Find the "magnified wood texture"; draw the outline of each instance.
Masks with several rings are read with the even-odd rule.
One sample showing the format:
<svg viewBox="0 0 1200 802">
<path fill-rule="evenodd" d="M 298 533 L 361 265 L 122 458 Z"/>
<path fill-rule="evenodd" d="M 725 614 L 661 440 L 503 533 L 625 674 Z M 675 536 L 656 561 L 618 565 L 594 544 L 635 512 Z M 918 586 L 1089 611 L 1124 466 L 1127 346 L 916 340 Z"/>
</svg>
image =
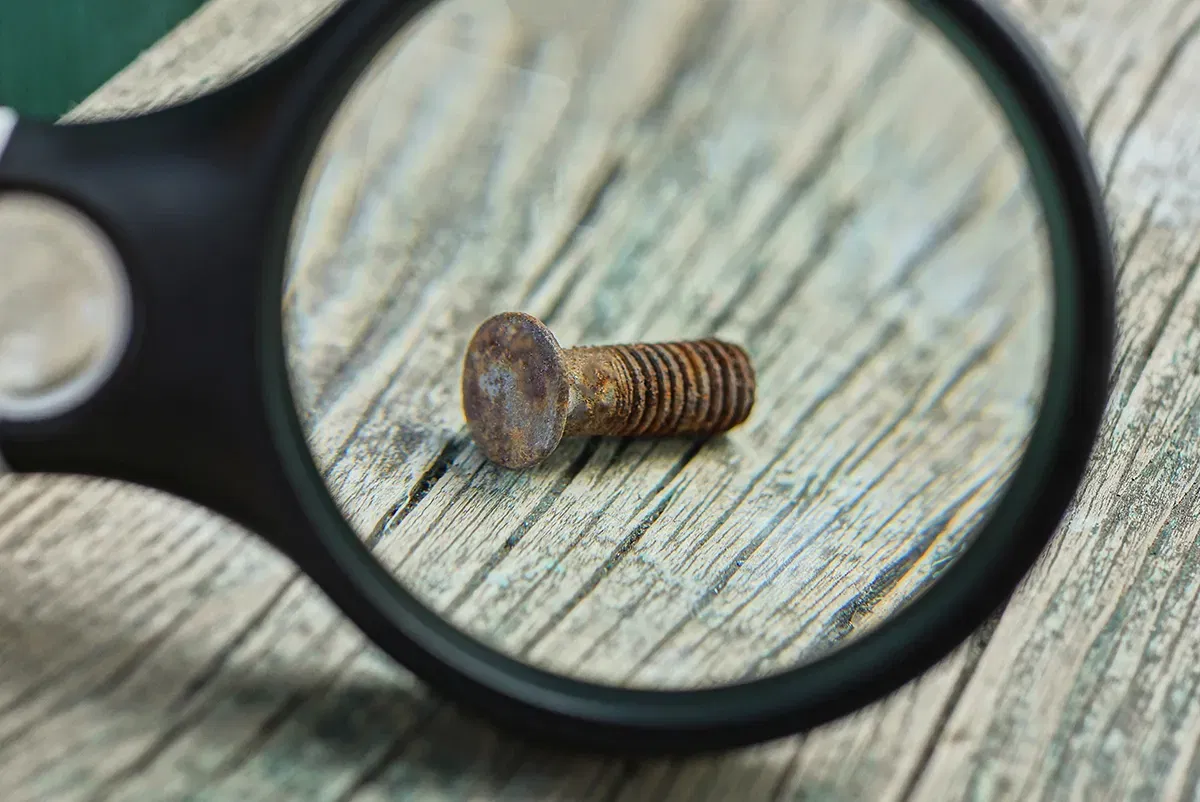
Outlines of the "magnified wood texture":
<svg viewBox="0 0 1200 802">
<path fill-rule="evenodd" d="M 172 499 L 103 482 L 7 478 L 0 501 L 0 777 L 7 799 L 596 799 L 948 799 L 1189 798 L 1196 794 L 1197 696 L 1196 406 L 1197 230 L 1190 163 L 1199 143 L 1183 115 L 1200 71 L 1191 46 L 1200 22 L 1195 4 L 1098 0 L 1083 8 L 1053 1 L 1009 6 L 1041 35 L 1078 101 L 1117 222 L 1123 327 L 1113 400 L 1094 467 L 1050 552 L 1000 618 L 930 674 L 881 704 L 810 735 L 715 759 L 641 763 L 565 758 L 529 749 L 459 716 L 375 652 L 287 562 L 229 524 Z M 901 112 L 908 57 L 885 71 L 890 88 L 835 127 L 850 87 L 870 87 L 871 66 L 892 52 L 886 26 L 855 22 L 856 45 L 837 56 L 858 66 L 836 74 L 779 146 L 778 183 L 743 203 L 720 205 L 739 173 L 705 161 L 704 191 L 663 192 L 689 165 L 656 167 L 662 206 L 646 209 L 646 165 L 656 164 L 672 113 L 704 120 L 694 83 L 719 56 L 678 60 L 648 24 L 617 27 L 598 19 L 593 36 L 617 30 L 652 41 L 611 62 L 644 80 L 616 94 L 556 97 L 553 84 L 591 75 L 551 48 L 534 71 L 520 42 L 497 38 L 491 62 L 472 71 L 462 47 L 426 50 L 431 75 L 452 71 L 478 94 L 441 113 L 495 115 L 488 148 L 458 150 L 474 128 L 428 124 L 441 138 L 408 162 L 407 192 L 438 186 L 425 219 L 461 233 L 462 198 L 473 198 L 478 227 L 458 251 L 431 237 L 407 266 L 486 282 L 515 274 L 481 305 L 478 290 L 386 314 L 352 306 L 354 286 L 343 287 L 347 307 L 315 310 L 303 357 L 312 381 L 300 388 L 318 448 L 361 419 L 362 406 L 395 382 L 396 395 L 363 424 L 369 437 L 352 461 L 326 464 L 358 521 L 385 524 L 377 545 L 388 560 L 395 534 L 409 533 L 416 566 L 443 569 L 399 574 L 439 605 L 461 598 L 454 615 L 483 621 L 501 644 L 537 641 L 529 656 L 602 670 L 627 658 L 639 640 L 615 631 L 586 655 L 588 622 L 608 621 L 686 639 L 706 632 L 704 615 L 677 614 L 696 586 L 640 597 L 650 577 L 682 575 L 671 560 L 705 552 L 664 547 L 688 516 L 715 521 L 777 451 L 779 475 L 764 474 L 762 506 L 720 524 L 745 527 L 759 509 L 803 520 L 779 499 L 822 493 L 902 452 L 904 422 L 886 419 L 947 383 L 891 384 L 911 360 L 854 361 L 854 349 L 878 355 L 887 317 L 855 335 L 831 302 L 803 307 L 795 255 L 867 241 L 875 248 L 918 249 L 876 219 L 868 230 L 860 218 L 882 196 L 857 183 L 781 211 L 774 238 L 753 239 L 784 189 L 829 147 L 877 142 L 884 116 Z M 569 343 L 718 332 L 751 346 L 762 368 L 795 381 L 794 396 L 769 395 L 742 434 L 711 443 L 577 443 L 543 471 L 511 477 L 480 463 L 454 414 L 454 353 L 474 322 L 513 303 L 547 315 Z M 215 1 L 86 105 L 81 115 L 143 107 L 195 90 L 251 63 L 319 14 L 322 4 Z M 596 539 L 574 552 L 578 567 L 535 587 L 549 602 L 509 616 L 511 593 L 526 577 L 479 549 L 521 535 L 505 557 L 526 566 L 588 522 L 611 471 L 621 480 Z M 940 155 L 925 164 L 931 188 L 939 175 L 978 180 L 991 148 L 974 149 L 970 119 L 946 115 Z M 860 589 L 829 574 L 810 633 L 836 623 L 870 626 L 851 602 Z M 531 174 L 566 153 L 574 168 L 525 222 L 511 205 Z M 966 427 L 976 440 L 941 442 L 956 471 L 987 476 L 1002 460 L 974 446 L 1019 443 Z M 597 583 L 627 588 L 643 617 L 582 600 L 560 613 L 612 553 L 626 554 Z M 996 329 L 956 330 L 960 351 L 931 352 L 929 366 L 949 371 L 946 353 L 969 354 L 1010 329 L 1041 333 L 1035 318 L 996 317 Z M 632 294 L 611 254 L 619 241 L 663 276 Z M 309 230 L 297 258 L 332 258 L 354 240 L 336 231 Z M 1000 338 L 986 365 L 1031 376 L 1019 355 L 1045 343 Z M 877 616 L 936 565 L 926 554 L 874 599 Z M 879 576 L 906 544 L 885 538 L 846 581 Z M 462 522 L 514 521 L 538 513 L 532 526 L 475 544 Z M 571 123 L 603 113 L 635 123 L 607 134 L 569 137 Z M 344 225 L 361 196 L 329 190 L 327 219 Z M 912 202 L 913 212 L 962 210 L 946 187 Z M 805 437 L 783 438 L 825 387 L 844 394 L 805 419 Z M 1005 291 L 1039 295 L 1028 281 L 994 288 L 997 312 L 1021 308 Z M 792 340 L 801 325 L 838 347 L 805 353 Z M 409 493 L 385 499 L 364 491 L 380 471 Z M 714 626 L 732 654 L 763 633 Z M 441 509 L 463 518 L 439 540 L 422 538 Z M 739 294 L 741 275 L 720 268 L 762 262 L 759 282 Z M 932 276 L 987 275 L 934 259 L 922 261 Z M 342 353 L 361 364 L 390 357 L 397 372 L 343 368 Z M 464 597 L 458 566 L 472 577 L 504 573 Z M 400 274 L 399 257 L 366 260 L 387 278 Z M 671 64 L 690 65 L 693 84 L 664 81 Z M 801 288 L 838 299 L 834 275 Z M 740 658 L 711 650 L 712 678 Z M 753 59 L 725 59 L 759 87 Z M 824 47 L 815 32 L 778 25 L 812 47 Z M 865 403 L 883 387 L 897 392 L 886 408 Z M 692 30 L 738 32 L 698 15 Z M 708 541 L 714 557 L 749 535 Z M 554 114 L 563 124 L 541 141 L 536 127 Z M 329 160 L 329 175 L 372 169 Z M 840 536 L 876 531 L 866 515 Z M 520 115 L 510 111 L 517 96 L 540 105 Z M 823 642 L 805 634 L 792 659 Z M 722 92 L 736 103 L 754 103 L 753 92 Z M 537 37 L 572 19 L 542 20 Z M 658 108 L 652 133 L 635 121 Z M 919 352 L 897 333 L 894 353 Z M 1029 382 L 1007 400 L 1014 407 L 1029 396 Z M 425 357 L 402 358 L 420 337 Z M 385 114 L 414 114 L 401 98 Z M 687 264 L 695 291 L 676 280 Z M 998 203 L 980 221 L 1012 208 Z M 443 493 L 462 490 L 454 508 Z"/>
<path fill-rule="evenodd" d="M 564 8 L 543 20 L 539 4 L 456 3 L 443 6 L 386 53 L 340 113 L 314 169 L 298 222 L 285 317 L 292 371 L 312 450 L 353 527 L 404 585 L 459 625 L 505 652 L 558 671 L 623 685 L 691 688 L 773 673 L 814 657 L 885 618 L 947 565 L 993 503 L 1029 433 L 1043 376 L 1050 278 L 1036 202 L 1023 180 L 1023 160 L 981 86 L 936 34 L 880 2 L 668 2 L 628 4 Z M 712 440 L 574 440 L 532 471 L 510 472 L 491 466 L 465 432 L 459 382 L 467 342 L 482 320 L 511 308 L 533 313 L 569 345 L 716 337 L 748 348 L 758 375 L 758 399 L 748 424 Z"/>
</svg>

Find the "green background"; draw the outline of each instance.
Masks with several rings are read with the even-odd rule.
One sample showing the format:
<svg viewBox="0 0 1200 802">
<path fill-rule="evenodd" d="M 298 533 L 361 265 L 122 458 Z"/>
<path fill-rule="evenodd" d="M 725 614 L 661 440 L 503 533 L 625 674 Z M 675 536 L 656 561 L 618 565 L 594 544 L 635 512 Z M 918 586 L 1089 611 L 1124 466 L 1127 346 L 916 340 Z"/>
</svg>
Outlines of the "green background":
<svg viewBox="0 0 1200 802">
<path fill-rule="evenodd" d="M 0 105 L 9 106 L 26 115 L 55 119 L 73 107 L 202 5 L 205 0 L 0 0 Z"/>
</svg>

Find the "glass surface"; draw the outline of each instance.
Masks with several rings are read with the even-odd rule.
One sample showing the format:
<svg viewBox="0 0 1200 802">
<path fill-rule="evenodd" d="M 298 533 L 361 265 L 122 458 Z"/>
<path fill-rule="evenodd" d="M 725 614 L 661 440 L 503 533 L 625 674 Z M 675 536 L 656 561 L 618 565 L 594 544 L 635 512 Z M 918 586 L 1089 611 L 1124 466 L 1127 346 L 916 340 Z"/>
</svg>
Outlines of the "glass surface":
<svg viewBox="0 0 1200 802">
<path fill-rule="evenodd" d="M 621 2 L 463 0 L 438 6 L 395 38 L 343 103 L 312 166 L 293 234 L 284 315 L 291 381 L 312 454 L 345 518 L 401 584 L 458 627 L 506 654 L 569 676 L 627 687 L 677 689 L 733 683 L 795 667 L 871 630 L 936 580 L 988 517 L 1027 443 L 1043 390 L 1050 341 L 1051 271 L 1042 217 L 1023 154 L 982 82 L 937 31 L 901 4 L 874 0 L 629 0 Z M 745 424 L 714 437 L 565 438 L 549 458 L 528 470 L 508 470 L 487 460 L 465 424 L 461 386 L 465 350 L 483 320 L 512 310 L 542 319 L 563 347 L 717 337 L 747 349 L 757 376 L 756 403 Z"/>
<path fill-rule="evenodd" d="M 13 192 L 0 194 L 0 265 L 5 277 L 0 286 L 0 418 L 50 414 L 87 396 L 106 376 L 128 337 L 129 294 L 121 262 L 106 235 L 86 217 L 63 203 L 39 196 Z"/>
</svg>

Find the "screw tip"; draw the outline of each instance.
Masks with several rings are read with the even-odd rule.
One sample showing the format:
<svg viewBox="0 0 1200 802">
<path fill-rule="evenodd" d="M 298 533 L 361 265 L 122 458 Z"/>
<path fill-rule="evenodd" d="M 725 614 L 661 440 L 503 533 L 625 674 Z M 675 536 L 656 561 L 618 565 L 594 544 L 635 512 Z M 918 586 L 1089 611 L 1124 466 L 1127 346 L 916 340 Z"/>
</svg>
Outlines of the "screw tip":
<svg viewBox="0 0 1200 802">
<path fill-rule="evenodd" d="M 469 344 L 464 361 L 462 388 L 464 413 L 473 438 L 490 460 L 509 469 L 528 468 L 544 460 L 557 448 L 565 430 L 570 401 L 570 385 L 561 349 L 553 335 L 543 323 L 531 315 L 511 312 L 493 316 L 480 325 Z"/>
</svg>

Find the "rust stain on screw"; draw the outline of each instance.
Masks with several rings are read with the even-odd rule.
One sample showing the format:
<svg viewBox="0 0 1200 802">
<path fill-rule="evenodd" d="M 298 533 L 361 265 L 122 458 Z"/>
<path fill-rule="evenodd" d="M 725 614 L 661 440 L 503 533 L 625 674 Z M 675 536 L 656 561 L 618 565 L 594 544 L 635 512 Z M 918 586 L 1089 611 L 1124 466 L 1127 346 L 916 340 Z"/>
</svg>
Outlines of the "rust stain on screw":
<svg viewBox="0 0 1200 802">
<path fill-rule="evenodd" d="M 529 468 L 551 455 L 563 437 L 604 435 L 626 437 L 717 434 L 746 421 L 755 402 L 755 373 L 749 355 L 742 347 L 713 339 L 685 342 L 561 348 L 551 331 L 535 317 L 522 313 L 504 313 L 488 319 L 476 331 L 465 356 L 462 383 L 464 410 L 472 435 L 489 459 L 508 468 Z"/>
</svg>

